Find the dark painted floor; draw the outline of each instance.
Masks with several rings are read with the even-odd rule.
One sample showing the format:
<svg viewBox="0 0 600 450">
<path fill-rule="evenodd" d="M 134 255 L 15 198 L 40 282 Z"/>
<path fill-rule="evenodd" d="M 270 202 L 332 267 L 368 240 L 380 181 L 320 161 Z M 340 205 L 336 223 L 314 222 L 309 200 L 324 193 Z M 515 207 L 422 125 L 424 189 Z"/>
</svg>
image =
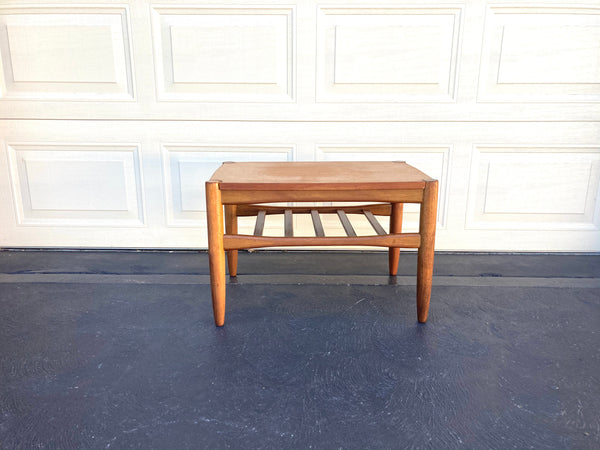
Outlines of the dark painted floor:
<svg viewBox="0 0 600 450">
<path fill-rule="evenodd" d="M 219 330 L 212 323 L 206 254 L 190 252 L 0 252 L 0 448 L 158 448 L 252 449 L 256 448 L 371 449 L 420 448 L 600 448 L 600 256 L 438 254 L 429 323 L 417 325 L 414 285 L 339 284 L 340 276 L 386 274 L 387 256 L 375 253 L 255 252 L 240 255 L 240 274 L 258 275 L 281 274 L 278 284 L 259 284 L 243 281 L 228 286 L 227 325 Z M 297 274 L 328 274 L 330 282 L 299 283 Z M 414 254 L 405 254 L 399 275 L 414 275 Z M 446 282 L 454 276 L 460 284 Z"/>
</svg>

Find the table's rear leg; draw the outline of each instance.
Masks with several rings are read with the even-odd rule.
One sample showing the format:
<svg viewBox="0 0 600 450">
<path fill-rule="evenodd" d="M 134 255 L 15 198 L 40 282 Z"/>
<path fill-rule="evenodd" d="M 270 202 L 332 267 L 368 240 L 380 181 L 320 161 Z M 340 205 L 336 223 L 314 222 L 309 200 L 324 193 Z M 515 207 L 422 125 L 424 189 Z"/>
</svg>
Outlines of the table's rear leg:
<svg viewBox="0 0 600 450">
<path fill-rule="evenodd" d="M 237 234 L 238 230 L 237 209 L 237 205 L 225 205 L 225 226 L 226 234 Z M 230 276 L 233 277 L 237 276 L 238 254 L 238 250 L 227 250 L 227 261 L 229 273 Z"/>
<path fill-rule="evenodd" d="M 206 182 L 206 199 L 207 215 L 208 237 L 210 278 L 214 318 L 215 326 L 223 326 L 225 318 L 225 296 L 226 292 L 225 273 L 225 253 L 223 243 L 223 207 L 218 182 Z"/>
<path fill-rule="evenodd" d="M 403 203 L 391 203 L 390 228 L 390 233 L 402 233 Z M 399 260 L 400 248 L 389 248 L 389 274 L 393 276 L 397 275 L 397 272 Z"/>
<path fill-rule="evenodd" d="M 435 236 L 437 212 L 438 181 L 428 181 L 425 187 L 420 212 L 420 218 L 419 231 L 421 238 L 421 242 L 418 251 L 417 274 L 417 313 L 419 322 L 424 324 L 427 320 L 431 292 L 433 269 Z"/>
</svg>

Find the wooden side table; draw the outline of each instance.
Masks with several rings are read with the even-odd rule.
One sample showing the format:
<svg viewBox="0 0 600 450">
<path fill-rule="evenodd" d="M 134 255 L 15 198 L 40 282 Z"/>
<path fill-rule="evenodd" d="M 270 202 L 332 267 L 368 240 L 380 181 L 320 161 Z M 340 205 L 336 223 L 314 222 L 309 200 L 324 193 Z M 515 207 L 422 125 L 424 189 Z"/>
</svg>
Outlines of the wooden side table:
<svg viewBox="0 0 600 450">
<path fill-rule="evenodd" d="M 396 276 L 400 248 L 418 248 L 417 279 L 417 315 L 419 323 L 426 323 L 429 307 L 433 269 L 437 203 L 438 182 L 404 162 L 261 162 L 241 163 L 229 162 L 223 164 L 206 183 L 207 217 L 210 274 L 214 319 L 217 326 L 224 326 L 226 287 L 225 253 L 226 251 L 230 276 L 237 276 L 237 253 L 239 249 L 294 246 L 377 246 L 389 248 L 389 273 Z M 421 203 L 419 233 L 402 233 L 402 212 L 404 203 Z M 311 214 L 316 236 L 304 237 L 293 236 L 293 214 Z M 337 213 L 347 235 L 331 237 L 325 235 L 319 213 Z M 264 219 L 267 214 L 284 214 L 284 237 L 263 236 Z M 263 203 L 288 202 L 367 202 L 360 206 L 316 207 L 308 206 L 284 207 L 259 205 Z M 357 236 L 347 214 L 364 214 L 373 227 L 375 234 L 367 236 Z M 237 220 L 238 216 L 257 216 L 254 235 L 238 235 Z M 387 233 L 376 219 L 377 215 L 390 216 L 390 229 Z M 224 225 L 223 205 L 225 209 L 225 232 Z"/>
</svg>

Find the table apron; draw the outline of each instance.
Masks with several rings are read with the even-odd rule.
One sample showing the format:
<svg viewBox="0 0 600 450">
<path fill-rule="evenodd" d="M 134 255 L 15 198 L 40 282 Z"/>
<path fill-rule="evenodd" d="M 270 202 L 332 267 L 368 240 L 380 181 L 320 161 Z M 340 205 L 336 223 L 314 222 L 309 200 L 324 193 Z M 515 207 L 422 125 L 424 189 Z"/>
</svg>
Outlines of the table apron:
<svg viewBox="0 0 600 450">
<path fill-rule="evenodd" d="M 422 203 L 423 199 L 423 189 L 405 189 L 401 190 L 327 190 L 321 191 L 317 190 L 291 191 L 236 191 L 222 190 L 221 195 L 222 203 L 235 205 L 271 202 L 311 202 L 315 201 L 326 202 L 338 201 L 347 202 L 361 201 L 374 202 L 405 203 Z"/>
</svg>

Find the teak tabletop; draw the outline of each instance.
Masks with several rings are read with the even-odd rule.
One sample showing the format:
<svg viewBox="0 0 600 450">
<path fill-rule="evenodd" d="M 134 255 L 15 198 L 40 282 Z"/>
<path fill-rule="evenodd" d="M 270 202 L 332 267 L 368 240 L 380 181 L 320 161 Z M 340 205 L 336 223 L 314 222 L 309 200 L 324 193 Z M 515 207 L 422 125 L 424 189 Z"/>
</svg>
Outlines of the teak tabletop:
<svg viewBox="0 0 600 450">
<path fill-rule="evenodd" d="M 224 163 L 213 175 L 210 181 L 218 182 L 221 190 L 318 190 L 355 189 L 422 189 L 427 181 L 432 181 L 430 177 L 417 169 L 401 161 L 389 162 L 330 162 L 234 162 Z"/>
</svg>

